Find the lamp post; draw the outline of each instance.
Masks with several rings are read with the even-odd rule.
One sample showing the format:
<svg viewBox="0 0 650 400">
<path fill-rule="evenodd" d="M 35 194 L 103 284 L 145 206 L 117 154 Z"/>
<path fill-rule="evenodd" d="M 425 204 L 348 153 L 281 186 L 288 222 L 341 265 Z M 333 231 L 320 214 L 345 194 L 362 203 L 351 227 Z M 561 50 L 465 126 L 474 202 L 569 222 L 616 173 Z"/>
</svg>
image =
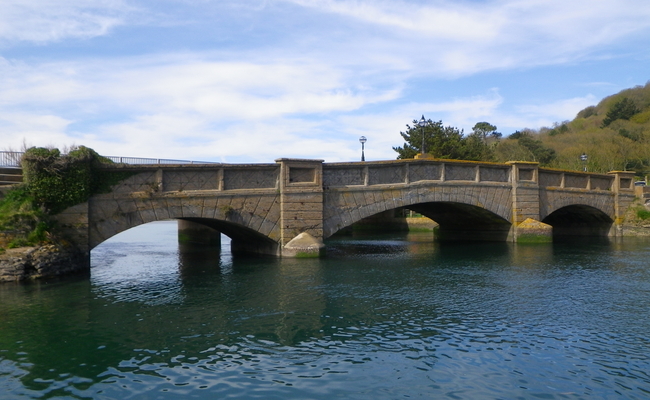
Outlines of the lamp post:
<svg viewBox="0 0 650 400">
<path fill-rule="evenodd" d="M 362 149 L 361 160 L 363 162 L 365 161 L 364 146 L 367 140 L 365 136 L 361 136 L 359 139 L 359 141 L 361 144 Z"/>
<path fill-rule="evenodd" d="M 583 171 L 586 172 L 587 172 L 587 161 L 588 157 L 585 152 L 580 157 L 580 159 L 583 163 Z"/>
<path fill-rule="evenodd" d="M 425 141 L 424 128 L 426 125 L 426 121 L 423 115 L 418 123 L 419 127 L 420 125 L 422 137 L 421 152 L 422 156 L 424 156 L 425 152 Z"/>
</svg>

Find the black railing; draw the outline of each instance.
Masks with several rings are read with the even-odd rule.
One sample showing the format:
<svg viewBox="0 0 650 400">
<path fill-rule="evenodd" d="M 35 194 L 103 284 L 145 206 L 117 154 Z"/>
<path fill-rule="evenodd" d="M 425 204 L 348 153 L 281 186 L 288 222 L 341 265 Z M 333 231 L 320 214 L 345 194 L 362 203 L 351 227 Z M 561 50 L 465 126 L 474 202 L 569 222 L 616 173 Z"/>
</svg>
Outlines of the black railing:
<svg viewBox="0 0 650 400">
<path fill-rule="evenodd" d="M 149 158 L 128 157 L 114 156 L 104 156 L 107 158 L 116 163 L 133 164 L 208 164 L 213 162 L 194 161 L 184 160 L 161 159 Z M 20 161 L 24 152 L 0 151 L 0 167 L 20 168 Z"/>
</svg>

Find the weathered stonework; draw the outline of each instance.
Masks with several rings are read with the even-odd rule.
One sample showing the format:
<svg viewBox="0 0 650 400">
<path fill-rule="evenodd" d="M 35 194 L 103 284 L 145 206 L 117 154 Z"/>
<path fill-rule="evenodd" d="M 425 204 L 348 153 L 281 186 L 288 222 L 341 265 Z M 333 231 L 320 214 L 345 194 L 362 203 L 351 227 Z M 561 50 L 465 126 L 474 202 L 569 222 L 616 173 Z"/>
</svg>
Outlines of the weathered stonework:
<svg viewBox="0 0 650 400">
<path fill-rule="evenodd" d="M 89 201 L 66 210 L 57 217 L 64 231 L 79 250 L 88 254 L 92 248 L 114 235 L 139 224 L 168 219 L 175 219 L 206 226 L 232 237 L 233 250 L 285 256 L 293 256 L 286 246 L 300 234 L 307 233 L 318 241 L 324 240 L 339 230 L 379 213 L 405 207 L 427 216 L 439 224 L 437 230 L 443 239 L 517 240 L 520 224 L 529 218 L 552 226 L 557 233 L 574 234 L 619 234 L 625 211 L 634 198 L 632 176 L 627 172 L 615 172 L 608 175 L 538 168 L 538 163 L 514 162 L 505 164 L 421 158 L 413 160 L 397 160 L 377 162 L 324 163 L 320 160 L 278 159 L 274 164 L 228 165 L 223 164 L 159 165 L 118 165 L 109 167 L 135 173 L 114 187 L 110 193 L 93 196 Z"/>
</svg>

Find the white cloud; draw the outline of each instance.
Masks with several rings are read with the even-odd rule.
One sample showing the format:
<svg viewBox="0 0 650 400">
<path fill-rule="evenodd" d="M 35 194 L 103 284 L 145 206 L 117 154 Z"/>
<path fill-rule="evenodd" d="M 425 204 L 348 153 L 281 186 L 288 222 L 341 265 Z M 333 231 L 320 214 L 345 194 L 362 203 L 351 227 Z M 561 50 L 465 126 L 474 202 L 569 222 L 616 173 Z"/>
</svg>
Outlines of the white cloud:
<svg viewBox="0 0 650 400">
<path fill-rule="evenodd" d="M 3 0 L 0 15 L 0 42 L 29 41 L 43 43 L 61 40 L 68 38 L 86 38 L 104 35 L 113 27 L 123 24 L 125 15 L 134 9 L 121 0 Z"/>
<path fill-rule="evenodd" d="M 491 69 L 523 71 L 541 65 L 576 62 L 592 53 L 601 58 L 610 44 L 650 36 L 650 3 L 636 0 L 567 1 L 551 0 L 507 0 L 476 2 L 381 0 L 288 0 L 207 2 L 126 0 L 10 0 L 0 16 L 0 43 L 13 48 L 13 56 L 0 57 L 0 143 L 20 147 L 23 138 L 36 145 L 86 144 L 104 154 L 187 159 L 270 162 L 277 157 L 307 157 L 338 161 L 358 159 L 358 136 L 368 136 L 367 159 L 395 158 L 391 147 L 402 144 L 398 133 L 411 118 L 425 116 L 469 131 L 476 122 L 485 120 L 507 128 L 537 127 L 572 118 L 579 110 L 598 101 L 580 91 L 571 99 L 544 100 L 545 104 L 525 104 L 529 100 L 505 99 L 490 81 L 458 97 L 451 92 L 435 101 L 414 89 L 416 81 L 434 89 L 439 78 L 451 81 L 445 87 L 468 85 L 461 78 L 479 72 L 488 80 Z M 111 43 L 112 55 L 91 40 L 83 44 L 91 55 L 69 49 L 71 56 L 51 50 L 57 57 L 19 58 L 21 42 L 36 42 L 45 47 L 53 41 L 102 36 L 102 44 Z M 131 37 L 120 36 L 117 27 L 137 25 L 137 35 L 154 35 L 163 31 L 180 42 L 167 48 L 129 47 Z M 165 42 L 152 37 L 136 37 L 142 43 Z M 208 44 L 197 49 L 193 46 L 198 36 Z M 182 15 L 175 18 L 175 9 L 182 8 Z M 128 48 L 128 55 L 119 51 L 122 45 Z M 145 22 L 134 18 L 148 14 Z"/>
<path fill-rule="evenodd" d="M 357 21 L 358 28 L 349 28 L 362 43 L 379 43 L 396 58 L 409 59 L 411 66 L 427 74 L 461 76 L 494 69 L 518 68 L 565 63 L 586 57 L 603 50 L 613 43 L 635 37 L 646 38 L 650 35 L 650 3 L 639 0 L 579 0 L 575 1 L 553 0 L 511 0 L 478 2 L 454 1 L 441 1 L 425 2 L 414 1 L 282 0 L 295 4 Z M 335 43 L 340 47 L 348 46 L 355 49 L 360 59 L 367 59 L 379 45 L 371 44 L 367 53 L 352 44 Z"/>
<path fill-rule="evenodd" d="M 537 127 L 545 126 L 549 126 L 554 123 L 573 119 L 579 111 L 591 105 L 595 104 L 600 100 L 590 94 L 583 97 L 578 97 L 566 99 L 562 99 L 546 104 L 524 105 L 517 106 L 516 109 L 528 120 L 534 120 L 540 122 Z"/>
</svg>

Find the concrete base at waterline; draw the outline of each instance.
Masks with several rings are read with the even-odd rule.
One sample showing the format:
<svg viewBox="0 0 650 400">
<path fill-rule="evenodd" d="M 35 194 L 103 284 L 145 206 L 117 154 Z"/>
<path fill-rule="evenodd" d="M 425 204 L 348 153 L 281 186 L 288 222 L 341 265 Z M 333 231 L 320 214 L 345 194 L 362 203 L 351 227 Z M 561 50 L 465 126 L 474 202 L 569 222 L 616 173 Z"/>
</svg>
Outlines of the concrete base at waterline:
<svg viewBox="0 0 650 400">
<path fill-rule="evenodd" d="M 553 241 L 553 230 L 552 226 L 530 218 L 528 218 L 515 227 L 515 243 L 549 243 Z"/>
<path fill-rule="evenodd" d="M 324 254 L 325 246 L 322 241 L 305 232 L 298 235 L 290 241 L 282 248 L 282 257 L 305 258 L 317 258 Z"/>
</svg>

